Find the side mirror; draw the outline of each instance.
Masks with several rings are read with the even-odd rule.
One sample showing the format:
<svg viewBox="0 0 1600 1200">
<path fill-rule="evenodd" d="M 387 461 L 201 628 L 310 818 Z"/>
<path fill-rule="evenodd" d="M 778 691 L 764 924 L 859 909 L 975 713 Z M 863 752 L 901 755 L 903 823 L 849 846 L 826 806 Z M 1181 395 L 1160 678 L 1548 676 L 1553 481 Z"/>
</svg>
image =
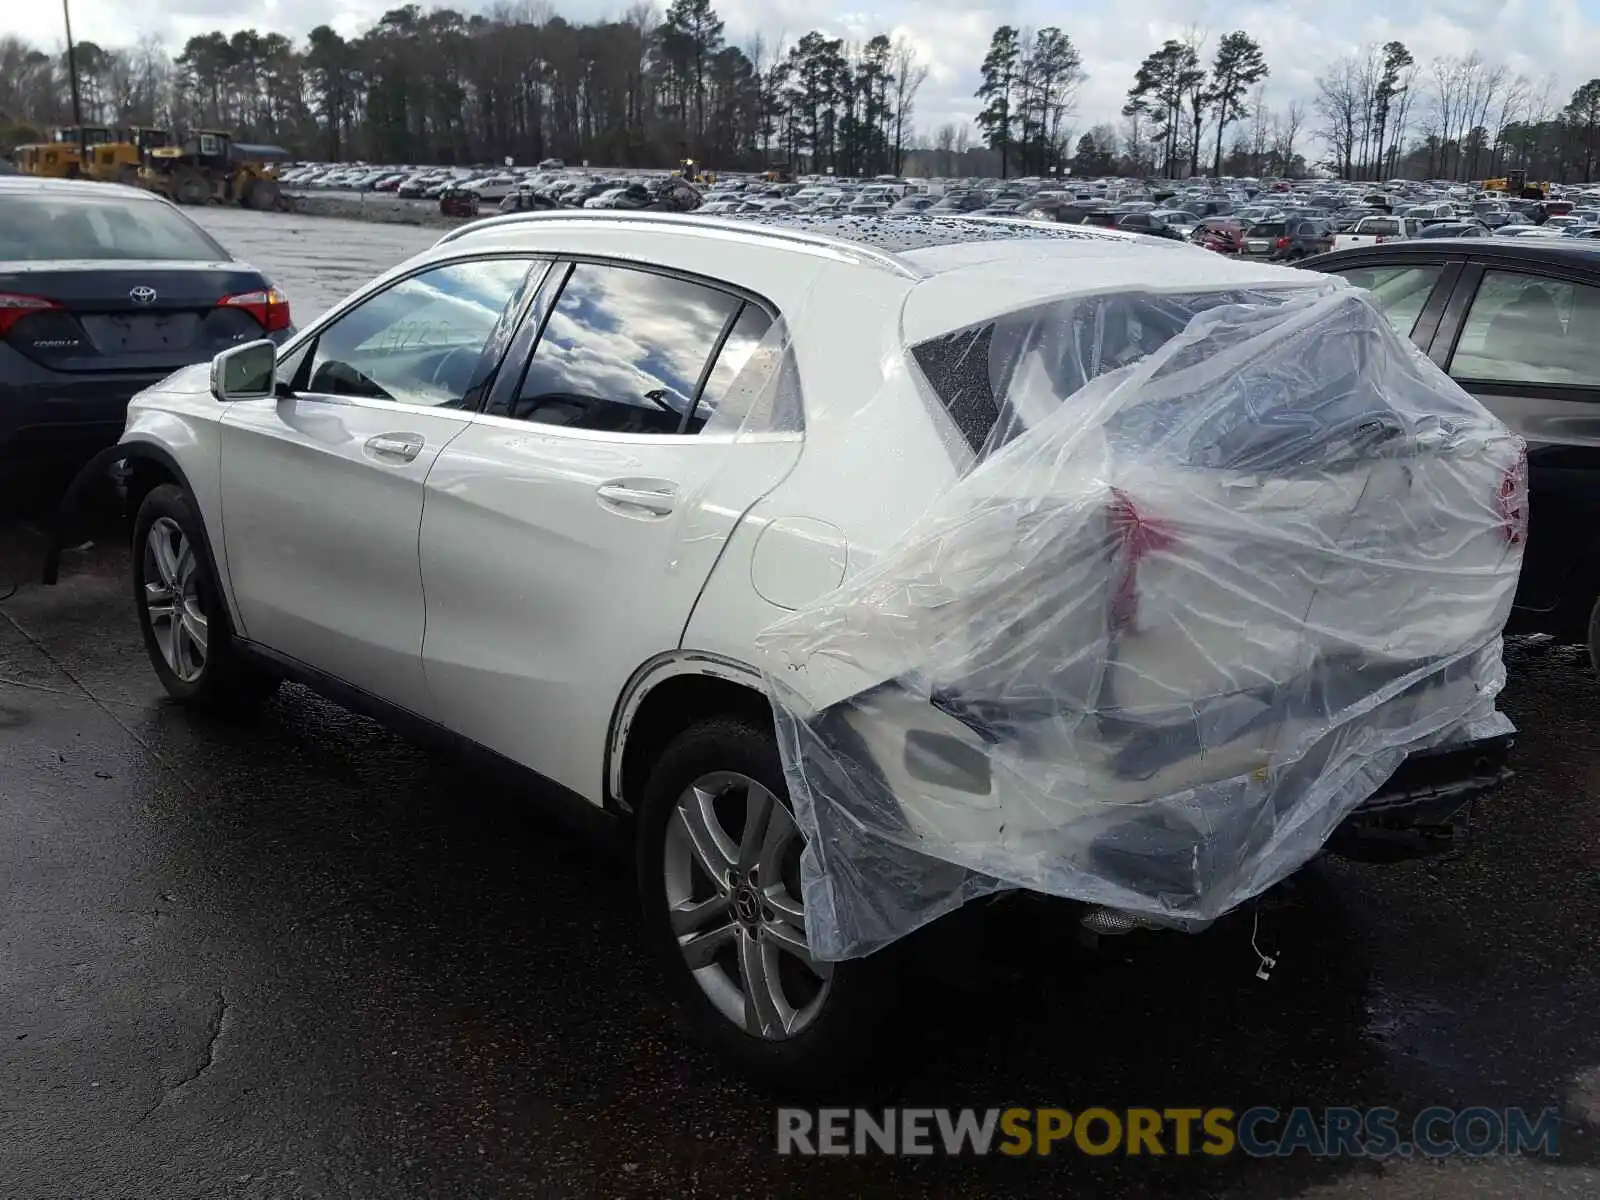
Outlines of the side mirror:
<svg viewBox="0 0 1600 1200">
<path fill-rule="evenodd" d="M 211 362 L 210 389 L 216 400 L 223 402 L 269 398 L 275 394 L 277 345 L 270 340 L 262 339 L 229 349 L 215 356 Z"/>
</svg>

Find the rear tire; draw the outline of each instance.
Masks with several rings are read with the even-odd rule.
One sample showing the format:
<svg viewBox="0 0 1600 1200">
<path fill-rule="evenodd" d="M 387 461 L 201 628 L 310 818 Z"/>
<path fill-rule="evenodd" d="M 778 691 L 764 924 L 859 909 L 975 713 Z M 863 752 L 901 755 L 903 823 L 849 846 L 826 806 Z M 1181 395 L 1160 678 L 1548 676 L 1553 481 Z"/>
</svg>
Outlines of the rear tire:
<svg viewBox="0 0 1600 1200">
<path fill-rule="evenodd" d="M 276 690 L 280 681 L 244 659 L 237 649 L 227 608 L 216 583 L 201 520 L 189 494 L 176 484 L 162 484 L 149 491 L 137 510 L 133 535 L 133 593 L 143 640 L 154 670 L 170 697 L 186 706 L 231 714 L 254 710 Z"/>
<path fill-rule="evenodd" d="M 652 769 L 639 807 L 637 833 L 638 874 L 646 936 L 688 1021 L 699 1037 L 748 1073 L 776 1086 L 811 1088 L 864 1067 L 874 1047 L 873 1037 L 893 1003 L 892 951 L 832 964 L 814 962 L 805 948 L 797 856 L 804 839 L 794 825 L 774 733 L 744 717 L 723 716 L 693 724 L 669 744 Z M 750 815 L 765 815 L 750 852 L 740 852 Z"/>
</svg>

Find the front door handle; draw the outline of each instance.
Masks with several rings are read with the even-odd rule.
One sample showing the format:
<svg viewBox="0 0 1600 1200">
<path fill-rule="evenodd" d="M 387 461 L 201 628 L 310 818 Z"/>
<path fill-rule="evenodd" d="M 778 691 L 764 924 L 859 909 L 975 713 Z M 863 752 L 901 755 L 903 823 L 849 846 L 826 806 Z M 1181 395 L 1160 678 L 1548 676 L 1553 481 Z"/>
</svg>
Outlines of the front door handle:
<svg viewBox="0 0 1600 1200">
<path fill-rule="evenodd" d="M 394 462 L 410 462 L 416 459 L 423 447 L 425 440 L 418 434 L 384 434 L 371 437 L 365 443 L 365 447 L 371 456 L 381 461 Z"/>
<path fill-rule="evenodd" d="M 665 481 L 624 480 L 605 483 L 596 490 L 603 505 L 621 510 L 632 510 L 636 513 L 641 511 L 656 516 L 666 516 L 672 512 L 677 498 L 677 486 Z"/>
</svg>

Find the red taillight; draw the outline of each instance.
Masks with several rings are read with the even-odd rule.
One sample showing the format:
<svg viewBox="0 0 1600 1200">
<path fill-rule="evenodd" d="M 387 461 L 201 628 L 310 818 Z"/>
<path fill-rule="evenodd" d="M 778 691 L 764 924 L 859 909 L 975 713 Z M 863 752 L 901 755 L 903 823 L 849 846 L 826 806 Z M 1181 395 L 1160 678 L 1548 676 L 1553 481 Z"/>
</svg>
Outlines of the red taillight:
<svg viewBox="0 0 1600 1200">
<path fill-rule="evenodd" d="M 1116 545 L 1119 574 L 1111 599 L 1111 627 L 1116 632 L 1131 630 L 1136 623 L 1138 611 L 1137 572 L 1142 560 L 1152 553 L 1172 548 L 1178 541 L 1169 527 L 1141 513 L 1131 498 L 1121 490 L 1113 488 L 1107 511 L 1108 524 Z"/>
<path fill-rule="evenodd" d="M 1290 244 L 1290 239 L 1286 236 L 1277 238 L 1276 243 L 1276 248 L 1280 250 L 1288 249 Z"/>
<path fill-rule="evenodd" d="M 287 329 L 291 326 L 290 306 L 287 297 L 275 286 L 266 289 L 228 296 L 218 302 L 218 306 L 237 307 L 248 311 L 262 326 L 265 332 L 271 333 Z"/>
<path fill-rule="evenodd" d="M 1520 451 L 1516 460 L 1505 472 L 1500 482 L 1497 499 L 1497 508 L 1508 545 L 1520 545 L 1525 541 L 1528 527 L 1528 473 L 1525 447 Z"/>
<path fill-rule="evenodd" d="M 1385 240 L 1385 235 L 1376 235 L 1375 240 L 1375 244 L 1383 244 Z"/>
<path fill-rule="evenodd" d="M 0 292 L 0 337 L 4 337 L 20 321 L 28 316 L 41 311 L 61 310 L 65 307 L 56 301 L 32 295 Z"/>
</svg>

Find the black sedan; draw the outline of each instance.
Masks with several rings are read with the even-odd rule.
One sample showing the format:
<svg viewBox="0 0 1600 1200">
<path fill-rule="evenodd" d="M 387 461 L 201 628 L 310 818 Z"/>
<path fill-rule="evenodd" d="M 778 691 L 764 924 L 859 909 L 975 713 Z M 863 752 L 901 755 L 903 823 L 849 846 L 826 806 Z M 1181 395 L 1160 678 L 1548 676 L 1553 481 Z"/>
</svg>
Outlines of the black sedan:
<svg viewBox="0 0 1600 1200">
<path fill-rule="evenodd" d="M 1303 266 L 1339 275 L 1368 290 L 1394 326 L 1527 441 L 1531 520 L 1520 584 L 1509 629 L 1515 632 L 1543 632 L 1587 645 L 1600 670 L 1600 349 L 1600 243 L 1574 238 L 1408 239 L 1308 258 Z M 1507 514 L 1509 532 L 1521 515 Z"/>
<path fill-rule="evenodd" d="M 288 299 L 257 269 L 238 261 L 174 205 L 149 193 L 113 184 L 7 176 L 0 179 L 0 464 L 82 459 L 117 440 L 124 426 L 127 403 L 137 392 L 184 366 L 207 361 L 224 349 L 267 336 L 280 342 L 293 332 Z"/>
</svg>

